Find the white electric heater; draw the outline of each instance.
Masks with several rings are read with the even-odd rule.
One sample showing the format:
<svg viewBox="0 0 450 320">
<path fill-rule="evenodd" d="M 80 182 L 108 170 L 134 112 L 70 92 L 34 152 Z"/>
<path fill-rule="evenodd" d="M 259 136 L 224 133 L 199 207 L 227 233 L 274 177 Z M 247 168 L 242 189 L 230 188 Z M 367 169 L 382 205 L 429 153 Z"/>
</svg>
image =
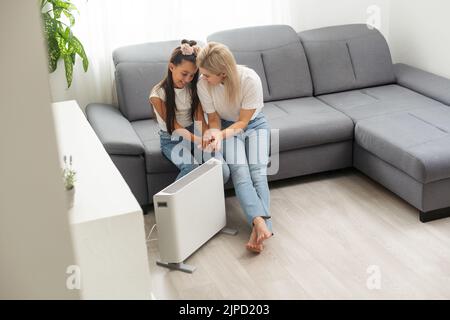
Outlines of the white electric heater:
<svg viewBox="0 0 450 320">
<path fill-rule="evenodd" d="M 224 192 L 221 162 L 212 158 L 158 193 L 153 197 L 158 235 L 158 244 L 161 261 L 157 261 L 158 265 L 190 273 L 194 271 L 195 267 L 182 263 L 201 246 L 220 231 L 234 235 L 238 231 L 225 228 L 226 224 L 226 218 Z"/>
</svg>

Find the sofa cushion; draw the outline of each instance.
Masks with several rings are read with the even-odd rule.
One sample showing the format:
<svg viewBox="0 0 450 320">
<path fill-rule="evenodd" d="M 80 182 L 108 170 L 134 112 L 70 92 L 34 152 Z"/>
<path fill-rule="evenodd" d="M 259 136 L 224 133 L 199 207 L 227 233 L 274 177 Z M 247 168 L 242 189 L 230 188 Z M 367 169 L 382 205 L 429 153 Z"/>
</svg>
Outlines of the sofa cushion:
<svg viewBox="0 0 450 320">
<path fill-rule="evenodd" d="M 234 53 L 235 58 L 239 64 L 247 66 L 251 68 L 258 74 L 261 79 L 262 84 L 263 88 L 263 94 L 264 98 L 269 97 L 269 91 L 263 62 L 261 58 L 261 54 L 258 52 L 241 52 L 237 53 Z"/>
<path fill-rule="evenodd" d="M 148 43 L 123 47 L 116 49 L 113 53 L 113 60 L 116 68 L 115 72 L 117 92 L 119 107 L 122 113 L 131 121 L 154 118 L 153 110 L 150 106 L 148 100 L 151 88 L 164 78 L 166 74 L 168 61 L 172 51 L 176 47 L 180 45 L 180 41 L 169 41 Z"/>
<path fill-rule="evenodd" d="M 145 152 L 145 157 L 146 169 L 147 173 L 162 173 L 179 172 L 176 166 L 162 154 L 160 147 L 160 139 L 158 133 L 160 129 L 157 121 L 153 119 L 145 120 L 136 121 L 132 122 L 132 126 L 141 140 L 144 146 Z"/>
<path fill-rule="evenodd" d="M 129 121 L 154 118 L 154 113 L 149 103 L 149 95 L 151 88 L 163 78 L 167 67 L 167 63 L 154 63 L 150 64 L 140 63 L 130 63 L 120 63 L 116 68 L 115 74 L 118 97 L 119 107 L 122 113 L 126 116 Z"/>
<path fill-rule="evenodd" d="M 443 106 L 440 102 L 429 98 L 403 87 L 395 85 L 382 86 L 342 92 L 338 93 L 323 95 L 316 97 L 328 105 L 333 107 L 351 117 L 355 123 L 360 120 L 376 116 L 404 111 L 408 110 L 426 108 L 430 106 Z"/>
<path fill-rule="evenodd" d="M 358 122 L 355 128 L 355 141 L 361 147 L 422 183 L 428 183 L 450 177 L 450 108 L 443 106 L 434 106 L 362 120 Z"/>
<path fill-rule="evenodd" d="M 311 58 L 308 58 L 316 95 L 328 92 L 344 91 L 355 87 L 355 82 L 354 71 L 352 66 L 352 62 L 348 53 L 347 43 L 343 42 L 334 41 L 332 42 L 309 42 L 306 47 L 308 54 Z"/>
<path fill-rule="evenodd" d="M 291 27 L 284 25 L 272 25 L 270 26 L 264 26 L 236 29 L 214 33 L 207 38 L 208 41 L 220 42 L 228 46 L 235 57 L 238 64 L 243 64 L 255 70 L 263 81 L 264 101 L 269 101 L 310 96 L 312 95 L 312 84 L 308 64 L 305 53 L 296 33 Z"/>
<path fill-rule="evenodd" d="M 108 154 L 113 155 L 127 155 L 138 156 L 144 154 L 144 148 L 140 139 L 137 135 L 130 123 L 121 113 L 116 107 L 110 105 L 98 103 L 91 103 L 86 108 L 86 116 L 91 126 L 99 138 Z"/>
<path fill-rule="evenodd" d="M 354 125 L 350 118 L 330 107 L 313 97 L 276 101 L 265 103 L 263 111 L 267 118 L 271 129 L 279 129 L 279 151 L 281 152 L 301 148 L 349 140 L 353 140 L 353 133 Z"/>
<path fill-rule="evenodd" d="M 383 35 L 377 29 L 369 29 L 366 24 L 353 24 L 351 25 L 336 26 L 303 31 L 298 34 L 304 47 L 310 68 L 314 89 L 314 94 L 316 95 L 392 83 L 396 81 L 389 48 Z"/>
</svg>

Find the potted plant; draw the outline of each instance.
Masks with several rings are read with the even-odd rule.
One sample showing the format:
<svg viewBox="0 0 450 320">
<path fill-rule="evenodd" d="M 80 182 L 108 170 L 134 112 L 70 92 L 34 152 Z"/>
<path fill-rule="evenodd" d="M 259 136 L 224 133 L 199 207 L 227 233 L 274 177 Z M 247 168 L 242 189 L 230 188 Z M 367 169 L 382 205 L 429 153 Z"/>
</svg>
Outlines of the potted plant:
<svg viewBox="0 0 450 320">
<path fill-rule="evenodd" d="M 78 38 L 72 33 L 72 28 L 75 23 L 75 19 L 73 13 L 74 11 L 78 12 L 77 8 L 72 4 L 70 0 L 39 0 L 44 29 L 44 34 L 47 46 L 49 72 L 52 73 L 57 69 L 57 64 L 60 59 L 64 60 L 65 71 L 68 87 L 71 86 L 73 75 L 73 67 L 75 64 L 77 54 L 82 60 L 84 72 L 87 72 L 89 62 L 82 44 Z"/>
<path fill-rule="evenodd" d="M 69 159 L 69 165 L 67 162 L 67 156 L 65 155 L 64 154 L 63 161 L 64 159 L 63 178 L 64 186 L 66 191 L 67 203 L 69 209 L 73 206 L 75 193 L 76 172 L 77 171 L 73 170 L 72 163 L 72 157 L 70 154 Z"/>
</svg>

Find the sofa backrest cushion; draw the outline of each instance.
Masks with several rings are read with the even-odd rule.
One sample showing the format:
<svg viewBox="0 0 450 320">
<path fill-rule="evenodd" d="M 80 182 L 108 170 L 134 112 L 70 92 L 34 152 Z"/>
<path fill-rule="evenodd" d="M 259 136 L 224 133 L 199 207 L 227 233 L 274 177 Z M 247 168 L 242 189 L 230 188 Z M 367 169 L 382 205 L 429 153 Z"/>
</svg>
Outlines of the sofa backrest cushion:
<svg viewBox="0 0 450 320">
<path fill-rule="evenodd" d="M 238 64 L 245 65 L 255 70 L 261 79 L 263 86 L 264 101 L 268 101 L 308 96 L 312 96 L 312 84 L 308 64 L 305 53 L 296 33 L 290 26 L 284 25 L 272 25 L 268 26 L 262 26 L 236 29 L 218 32 L 207 37 L 208 42 L 219 42 L 225 44 L 232 52 Z"/>
<path fill-rule="evenodd" d="M 309 30 L 298 33 L 306 53 L 311 73 L 314 89 L 314 94 L 317 95 L 386 84 L 395 83 L 395 76 L 391 56 L 387 42 L 381 33 L 375 28 L 371 29 L 365 24 L 353 24 L 349 25 L 335 26 Z"/>
<path fill-rule="evenodd" d="M 118 101 L 121 112 L 131 121 L 147 119 L 155 117 L 148 100 L 151 89 L 165 77 L 170 56 L 174 48 L 180 45 L 180 40 L 157 42 L 134 45 L 118 48 L 113 53 L 113 59 L 115 66 L 115 77 Z"/>
</svg>

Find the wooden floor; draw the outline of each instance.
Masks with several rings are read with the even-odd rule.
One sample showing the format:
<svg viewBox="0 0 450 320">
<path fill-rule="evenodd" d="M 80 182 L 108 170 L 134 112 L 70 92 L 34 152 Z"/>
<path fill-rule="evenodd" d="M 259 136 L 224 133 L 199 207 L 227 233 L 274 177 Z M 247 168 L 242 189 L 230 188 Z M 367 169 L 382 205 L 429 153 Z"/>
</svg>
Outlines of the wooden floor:
<svg viewBox="0 0 450 320">
<path fill-rule="evenodd" d="M 169 270 L 156 265 L 155 261 L 159 257 L 157 241 L 148 242 L 148 250 L 153 294 L 156 299 L 450 299 L 450 218 L 438 220 L 424 224 L 419 221 L 417 210 L 384 188 L 354 169 L 349 169 L 270 183 L 274 236 L 268 241 L 264 252 L 258 256 L 247 252 L 244 246 L 249 236 L 250 229 L 246 224 L 236 197 L 232 195 L 226 198 L 228 225 L 240 230 L 237 236 L 218 234 L 190 257 L 186 262 L 198 268 L 193 274 Z M 146 233 L 155 222 L 154 212 L 145 215 Z M 157 237 L 157 230 L 152 233 L 152 238 Z"/>
</svg>

